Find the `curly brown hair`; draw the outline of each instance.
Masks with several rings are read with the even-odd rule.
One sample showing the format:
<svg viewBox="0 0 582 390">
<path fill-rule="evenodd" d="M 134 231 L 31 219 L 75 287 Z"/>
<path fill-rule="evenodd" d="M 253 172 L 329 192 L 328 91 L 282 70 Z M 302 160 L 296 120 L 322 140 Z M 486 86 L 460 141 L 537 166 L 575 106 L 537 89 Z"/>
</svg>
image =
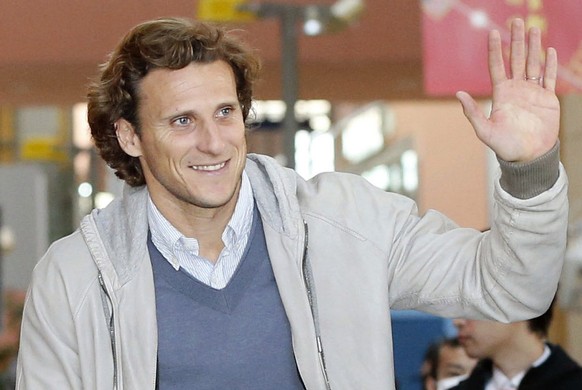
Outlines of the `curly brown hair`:
<svg viewBox="0 0 582 390">
<path fill-rule="evenodd" d="M 140 126 L 138 117 L 139 101 L 139 83 L 150 71 L 157 68 L 182 69 L 193 62 L 202 63 L 210 63 L 220 60 L 227 62 L 234 72 L 238 98 L 245 122 L 251 108 L 254 84 L 259 76 L 260 62 L 256 55 L 230 32 L 219 26 L 183 18 L 164 18 L 145 22 L 134 27 L 121 41 L 101 67 L 99 78 L 88 87 L 88 120 L 92 136 L 100 155 L 120 179 L 125 180 L 131 187 L 144 185 L 145 181 L 139 159 L 126 154 L 119 145 L 116 134 L 116 122 L 122 118 L 132 124 L 139 136 Z"/>
</svg>

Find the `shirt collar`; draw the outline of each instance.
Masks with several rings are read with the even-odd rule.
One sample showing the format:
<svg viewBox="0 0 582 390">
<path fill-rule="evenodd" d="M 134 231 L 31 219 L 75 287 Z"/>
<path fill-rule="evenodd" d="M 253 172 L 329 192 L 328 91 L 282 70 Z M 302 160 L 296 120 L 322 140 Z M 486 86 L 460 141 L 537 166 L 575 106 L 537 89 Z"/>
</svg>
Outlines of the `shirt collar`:
<svg viewBox="0 0 582 390">
<path fill-rule="evenodd" d="M 544 351 L 541 356 L 537 360 L 532 363 L 532 367 L 537 367 L 544 363 L 549 357 L 551 355 L 551 351 L 548 345 L 546 343 L 544 350 Z"/>
<path fill-rule="evenodd" d="M 494 366 L 492 381 L 494 385 L 493 389 L 517 389 L 521 381 L 525 375 L 526 371 L 523 371 L 517 374 L 510 379 L 500 370 Z"/>
</svg>

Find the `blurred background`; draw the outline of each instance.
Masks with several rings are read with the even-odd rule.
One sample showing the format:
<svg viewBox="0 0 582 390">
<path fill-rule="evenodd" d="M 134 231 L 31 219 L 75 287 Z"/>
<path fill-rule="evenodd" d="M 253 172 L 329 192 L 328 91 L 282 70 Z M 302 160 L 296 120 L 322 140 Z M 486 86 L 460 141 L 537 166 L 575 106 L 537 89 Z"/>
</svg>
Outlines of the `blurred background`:
<svg viewBox="0 0 582 390">
<path fill-rule="evenodd" d="M 197 18 L 226 24 L 256 49 L 263 60 L 263 76 L 256 89 L 254 125 L 248 135 L 249 151 L 272 155 L 307 178 L 323 171 L 338 170 L 361 174 L 378 187 L 415 198 L 421 211 L 437 208 L 464 226 L 485 229 L 489 226 L 490 194 L 497 161 L 478 141 L 453 94 L 459 90 L 469 91 L 488 111 L 490 93 L 486 57 L 487 32 L 496 27 L 507 41 L 509 20 L 517 16 L 542 29 L 544 45 L 557 47 L 560 60 L 558 89 L 562 107 L 561 153 L 570 178 L 571 222 L 569 251 L 552 338 L 582 363 L 582 222 L 582 173 L 577 155 L 582 145 L 582 27 L 575 16 L 582 15 L 582 2 L 575 0 L 310 0 L 243 1 L 239 0 L 93 0 L 5 1 L 0 4 L 0 281 L 3 294 L 3 332 L 0 337 L 6 371 L 13 365 L 18 337 L 18 315 L 32 269 L 52 241 L 73 231 L 82 217 L 95 207 L 103 207 L 120 193 L 121 184 L 95 154 L 86 123 L 85 88 L 116 43 L 133 25 L 156 17 L 173 16 Z M 396 367 L 401 389 L 420 389 L 418 372 L 426 345 L 436 338 L 454 333 L 450 321 L 414 312 L 394 312 Z"/>
</svg>

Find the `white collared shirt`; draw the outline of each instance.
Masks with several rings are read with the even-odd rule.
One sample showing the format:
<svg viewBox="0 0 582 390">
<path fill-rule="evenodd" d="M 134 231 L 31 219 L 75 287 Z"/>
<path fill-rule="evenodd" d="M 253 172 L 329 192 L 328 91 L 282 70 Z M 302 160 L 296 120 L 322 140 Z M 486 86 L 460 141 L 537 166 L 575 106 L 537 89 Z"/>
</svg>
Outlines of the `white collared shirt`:
<svg viewBox="0 0 582 390">
<path fill-rule="evenodd" d="M 509 390 L 518 388 L 527 371 L 527 369 L 517 374 L 511 378 L 508 378 L 502 371 L 495 367 L 493 369 L 493 375 L 491 379 L 485 388 L 485 390 Z M 545 345 L 544 351 L 540 357 L 534 363 L 533 361 L 532 367 L 537 367 L 547 360 L 551 353 L 549 346 Z"/>
<path fill-rule="evenodd" d="M 197 238 L 188 238 L 181 233 L 162 215 L 148 195 L 148 221 L 152 242 L 160 252 L 176 270 L 183 269 L 198 280 L 213 288 L 220 289 L 227 285 L 238 266 L 246 248 L 250 234 L 253 216 L 254 200 L 248 176 L 243 172 L 239 194 L 234 212 L 222 235 L 224 247 L 215 264 L 199 255 L 199 246 Z"/>
</svg>

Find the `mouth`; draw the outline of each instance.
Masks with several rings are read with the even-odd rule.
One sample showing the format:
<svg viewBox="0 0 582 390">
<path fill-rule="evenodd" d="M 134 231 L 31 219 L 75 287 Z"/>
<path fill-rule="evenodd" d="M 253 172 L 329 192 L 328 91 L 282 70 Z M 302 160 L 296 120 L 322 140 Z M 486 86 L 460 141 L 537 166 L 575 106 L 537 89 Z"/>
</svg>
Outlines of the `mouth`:
<svg viewBox="0 0 582 390">
<path fill-rule="evenodd" d="M 214 172 L 219 170 L 225 167 L 226 166 L 226 162 L 221 162 L 221 163 L 210 165 L 193 165 L 189 167 L 196 171 L 207 172 Z"/>
</svg>

